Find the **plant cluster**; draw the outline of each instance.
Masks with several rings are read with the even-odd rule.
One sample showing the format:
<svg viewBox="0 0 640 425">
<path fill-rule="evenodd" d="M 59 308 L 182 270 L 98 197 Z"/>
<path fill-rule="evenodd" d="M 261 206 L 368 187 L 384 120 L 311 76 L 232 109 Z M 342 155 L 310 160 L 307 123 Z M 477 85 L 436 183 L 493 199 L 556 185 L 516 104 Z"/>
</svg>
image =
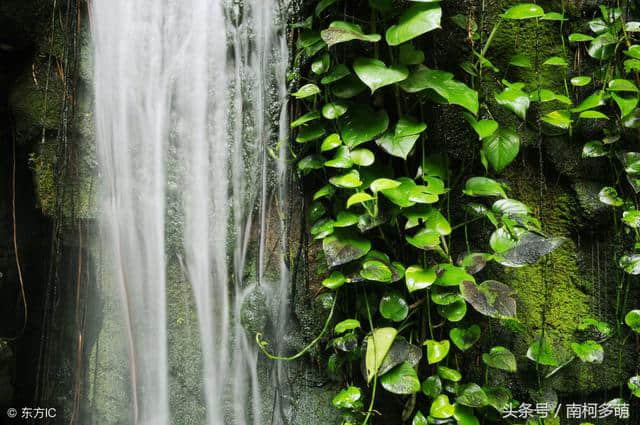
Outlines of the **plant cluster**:
<svg viewBox="0 0 640 425">
<path fill-rule="evenodd" d="M 551 102 L 562 107 L 547 113 L 538 112 L 534 121 L 540 131 L 543 125 L 570 131 L 573 120 L 604 119 L 598 108 L 610 99 L 621 108 L 620 124 L 634 126 L 638 119 L 638 90 L 632 81 L 613 77 L 620 71 L 604 64 L 626 42 L 624 73 L 640 70 L 640 55 L 628 35 L 637 25 L 619 25 L 619 12 L 603 8 L 603 19 L 589 24 L 597 36 L 571 34 L 569 41 L 590 41 L 589 53 L 607 69 L 605 85 L 574 107 L 567 83 L 561 95 L 543 86 L 539 71 L 537 81 L 512 81 L 495 77 L 499 69 L 486 58 L 493 40 L 504 20 L 531 20 L 561 27 L 566 19 L 561 12 L 545 12 L 538 4 L 517 4 L 502 13 L 486 40 L 472 17 L 458 15 L 450 17 L 471 39 L 469 59 L 462 64 L 462 77 L 429 65 L 424 48 L 431 32 L 441 29 L 442 9 L 438 0 L 399 2 L 389 0 L 358 2 L 358 17 L 350 16 L 340 0 L 320 0 L 311 16 L 293 26 L 296 30 L 296 63 L 301 71 L 291 79 L 304 81 L 293 94 L 302 111 L 291 124 L 297 144 L 297 168 L 308 186 L 317 185 L 307 216 L 312 237 L 321 242 L 328 269 L 322 296 L 331 310 L 321 334 L 302 352 L 287 358 L 271 355 L 260 335 L 256 338 L 262 350 L 272 359 L 289 360 L 300 357 L 330 331 L 328 372 L 347 386 L 334 397 L 332 404 L 342 412 L 343 424 L 367 425 L 378 412 L 375 402 L 381 388 L 402 400 L 402 420 L 417 425 L 430 423 L 478 425 L 481 418 L 498 421 L 507 405 L 519 405 L 507 387 L 491 385 L 488 374 L 517 372 L 516 356 L 508 347 L 494 346 L 481 355 L 486 374 L 475 382 L 464 376 L 459 363 L 461 353 L 492 345 L 481 317 L 500 323 L 505 329 L 518 330 L 515 293 L 506 283 L 479 278 L 490 261 L 505 267 L 526 267 L 556 249 L 565 239 L 544 235 L 540 221 L 527 204 L 509 197 L 509 188 L 500 175 L 520 153 L 520 131 L 527 123 L 530 105 Z M 429 145 L 425 110 L 435 104 L 453 105 L 477 135 L 483 173 L 471 176 L 465 167 L 452 167 L 445 152 L 436 151 Z M 593 329 L 597 338 L 572 343 L 574 357 L 560 363 L 543 331 L 531 344 L 526 356 L 536 364 L 540 382 L 550 377 L 576 358 L 589 363 L 603 362 L 602 341 L 612 335 L 608 324 L 589 317 L 578 325 L 584 330 Z M 516 53 L 508 65 L 516 68 L 567 67 L 566 57 L 532 58 Z M 640 213 L 608 187 L 602 197 L 625 207 L 624 220 L 638 236 Z M 640 171 L 640 152 L 621 155 L 631 183 Z M 462 192 L 467 199 L 463 220 L 453 223 L 452 197 Z M 605 141 L 586 144 L 585 153 L 606 155 L 615 137 L 612 132 Z M 503 108 L 521 124 L 516 127 L 495 119 L 490 107 Z M 482 233 L 469 238 L 469 225 L 483 220 L 494 230 L 486 238 Z M 621 266 L 640 275 L 640 253 L 622 258 Z M 499 88 L 489 95 L 478 88 L 489 77 Z M 592 82 L 589 76 L 572 77 L 572 84 L 579 88 Z M 628 322 L 638 332 L 640 311 L 628 315 Z M 634 377 L 628 385 L 638 395 L 638 377 Z"/>
</svg>

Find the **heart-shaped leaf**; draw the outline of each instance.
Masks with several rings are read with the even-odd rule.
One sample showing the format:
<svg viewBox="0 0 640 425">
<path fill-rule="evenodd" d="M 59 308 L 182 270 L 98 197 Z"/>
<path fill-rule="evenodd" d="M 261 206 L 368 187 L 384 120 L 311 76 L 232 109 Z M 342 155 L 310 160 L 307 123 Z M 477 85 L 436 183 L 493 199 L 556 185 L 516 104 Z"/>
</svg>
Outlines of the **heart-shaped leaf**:
<svg viewBox="0 0 640 425">
<path fill-rule="evenodd" d="M 365 363 L 367 378 L 367 382 L 369 383 L 377 373 L 384 359 L 392 345 L 397 335 L 397 329 L 386 327 L 388 328 L 379 328 L 374 330 L 372 335 L 367 338 L 367 348 L 365 358 Z"/>
<path fill-rule="evenodd" d="M 500 319 L 503 318 L 512 318 L 516 317 L 516 301 L 511 296 L 515 293 L 512 289 L 506 285 L 497 281 L 489 280 L 479 285 L 475 285 L 474 283 L 465 281 L 460 286 L 462 296 L 480 313 L 487 316 Z"/>
<path fill-rule="evenodd" d="M 443 71 L 430 69 L 426 67 L 421 67 L 416 71 L 411 73 L 409 77 L 404 81 L 400 85 L 403 90 L 410 93 L 416 93 L 428 89 L 432 89 L 449 103 L 461 106 L 477 116 L 479 106 L 478 93 L 464 84 L 453 79 L 453 74 Z"/>
<path fill-rule="evenodd" d="M 409 307 L 405 299 L 397 292 L 392 292 L 385 295 L 381 298 L 379 309 L 382 316 L 387 319 L 396 322 L 402 322 L 407 316 L 409 311 Z"/>
<path fill-rule="evenodd" d="M 371 242 L 367 239 L 360 236 L 355 233 L 348 230 L 337 229 L 332 235 L 323 240 L 323 247 L 328 265 L 334 267 L 341 265 L 365 256 L 371 250 Z"/>
<path fill-rule="evenodd" d="M 518 154 L 520 146 L 520 139 L 516 132 L 510 129 L 505 128 L 501 128 L 483 140 L 483 150 L 487 159 L 496 172 L 500 172 L 514 160 Z"/>
<path fill-rule="evenodd" d="M 635 333 L 640 333 L 640 310 L 633 310 L 626 314 L 625 319 L 625 324 L 631 328 Z"/>
<path fill-rule="evenodd" d="M 350 157 L 354 164 L 364 167 L 370 166 L 374 163 L 375 159 L 374 153 L 368 149 L 356 149 L 350 153 Z"/>
<path fill-rule="evenodd" d="M 445 358 L 449 352 L 450 348 L 450 340 L 444 340 L 439 342 L 434 340 L 428 340 L 423 343 L 427 346 L 427 358 L 429 364 L 434 364 L 439 362 Z"/>
<path fill-rule="evenodd" d="M 465 301 L 460 299 L 446 305 L 437 305 L 437 310 L 440 315 L 446 319 L 451 322 L 458 322 L 462 320 L 466 314 L 467 310 L 467 305 Z"/>
<path fill-rule="evenodd" d="M 342 130 L 341 135 L 344 142 L 348 147 L 352 149 L 361 144 L 374 139 L 377 136 L 382 133 L 388 128 L 389 120 L 387 113 L 383 110 L 373 110 L 370 106 L 361 104 L 356 104 L 343 116 L 339 119 Z"/>
<path fill-rule="evenodd" d="M 329 277 L 323 280 L 322 285 L 329 289 L 335 290 L 339 288 L 345 284 L 347 280 L 345 276 L 340 272 L 334 270 Z"/>
<path fill-rule="evenodd" d="M 431 398 L 436 398 L 442 391 L 442 384 L 440 378 L 437 376 L 429 376 L 422 384 L 421 389 L 423 393 L 427 396 Z"/>
<path fill-rule="evenodd" d="M 481 327 L 475 324 L 466 329 L 458 328 L 451 328 L 449 335 L 451 340 L 460 350 L 465 351 L 472 347 L 480 338 L 481 334 Z"/>
<path fill-rule="evenodd" d="M 485 177 L 472 177 L 466 181 L 465 186 L 464 193 L 469 196 L 501 196 L 505 198 L 507 197 L 502 185 L 496 181 Z"/>
<path fill-rule="evenodd" d="M 402 14 L 397 25 L 390 26 L 385 35 L 387 43 L 391 46 L 395 46 L 415 38 L 430 31 L 440 28 L 440 24 L 442 11 L 439 3 L 433 2 L 413 5 Z"/>
<path fill-rule="evenodd" d="M 571 343 L 571 348 L 581 361 L 588 363 L 602 364 L 604 358 L 604 351 L 603 347 L 599 344 L 592 340 L 589 340 L 582 343 Z"/>
<path fill-rule="evenodd" d="M 526 113 L 530 105 L 530 100 L 529 95 L 520 89 L 521 88 L 511 87 L 507 87 L 501 92 L 493 94 L 498 103 L 515 114 L 520 118 L 524 120 L 526 116 Z"/>
<path fill-rule="evenodd" d="M 347 75 L 331 85 L 331 90 L 335 97 L 342 99 L 349 99 L 355 97 L 363 92 L 368 88 L 360 80 L 357 76 L 353 75 Z"/>
<path fill-rule="evenodd" d="M 425 269 L 418 265 L 414 265 L 407 268 L 405 274 L 406 284 L 407 288 L 410 293 L 420 290 L 429 288 L 432 285 L 436 278 L 436 274 L 433 268 Z"/>
<path fill-rule="evenodd" d="M 364 83 L 370 88 L 372 94 L 379 88 L 405 80 L 409 74 L 408 69 L 403 65 L 394 65 L 387 67 L 384 62 L 376 59 L 360 57 L 354 61 L 353 67 L 356 74 L 360 79 Z"/>
<path fill-rule="evenodd" d="M 483 390 L 480 386 L 474 383 L 470 383 L 461 387 L 458 393 L 459 394 L 455 403 L 470 407 L 479 408 L 489 405 L 489 400 L 487 396 Z"/>
<path fill-rule="evenodd" d="M 392 278 L 392 273 L 390 268 L 384 262 L 372 259 L 364 261 L 360 273 L 361 277 L 367 280 L 379 282 L 391 282 Z"/>
<path fill-rule="evenodd" d="M 456 419 L 457 425 L 480 425 L 480 421 L 478 419 L 473 413 L 473 409 L 460 403 L 456 403 L 454 410 L 454 415 L 452 416 Z"/>
<path fill-rule="evenodd" d="M 398 136 L 389 130 L 382 136 L 376 140 L 376 144 L 381 147 L 384 151 L 393 156 L 398 157 L 403 159 L 407 159 L 407 156 L 411 153 L 416 142 L 420 138 L 419 134 L 404 136 Z"/>
<path fill-rule="evenodd" d="M 532 343 L 527 352 L 527 357 L 531 360 L 535 362 L 543 365 L 555 367 L 559 365 L 555 357 L 552 346 L 549 344 L 548 339 L 544 339 L 538 339 Z"/>
<path fill-rule="evenodd" d="M 542 116 L 542 121 L 552 126 L 563 129 L 568 129 L 572 122 L 570 112 L 566 110 L 557 110 L 548 113 Z"/>
<path fill-rule="evenodd" d="M 467 112 L 464 112 L 463 115 L 467 121 L 478 135 L 479 139 L 483 139 L 492 135 L 498 128 L 498 123 L 493 120 L 482 120 L 478 121 L 473 115 Z"/>
<path fill-rule="evenodd" d="M 341 409 L 361 409 L 363 406 L 362 398 L 362 394 L 360 388 L 354 386 L 350 386 L 340 391 L 333 399 L 332 403 L 334 407 Z"/>
<path fill-rule="evenodd" d="M 345 146 L 339 146 L 332 158 L 323 164 L 327 167 L 346 169 L 353 167 L 353 162 L 351 158 L 349 149 Z"/>
<path fill-rule="evenodd" d="M 382 37 L 378 34 L 365 34 L 359 25 L 342 21 L 334 21 L 329 26 L 329 27 L 321 32 L 321 37 L 329 48 L 337 44 L 354 40 L 358 40 L 368 42 L 378 42 Z"/>
<path fill-rule="evenodd" d="M 434 230 L 425 228 L 421 228 L 418 232 L 413 235 L 406 235 L 405 238 L 407 242 L 417 248 L 427 251 L 436 249 L 440 244 L 440 234 Z"/>
<path fill-rule="evenodd" d="M 435 398 L 430 407 L 430 416 L 437 419 L 446 419 L 453 416 L 454 412 L 454 406 L 450 404 L 449 399 L 447 395 L 441 394 Z"/>
<path fill-rule="evenodd" d="M 359 174 L 357 170 L 352 170 L 345 174 L 336 176 L 329 179 L 329 182 L 333 185 L 337 187 L 351 189 L 356 188 L 362 185 Z"/>
<path fill-rule="evenodd" d="M 437 278 L 434 284 L 440 286 L 458 286 L 465 281 L 475 283 L 474 277 L 469 274 L 461 267 L 456 266 L 452 264 L 440 264 L 436 270 Z"/>
<path fill-rule="evenodd" d="M 623 200 L 619 197 L 617 192 L 615 188 L 611 187 L 604 187 L 599 194 L 599 200 L 603 203 L 609 205 L 618 207 L 623 205 Z"/>
<path fill-rule="evenodd" d="M 412 423 L 411 425 L 427 425 L 429 424 L 426 417 L 423 415 L 421 411 L 417 411 L 413 418 Z"/>
<path fill-rule="evenodd" d="M 639 99 L 637 95 L 630 97 L 624 97 L 615 93 L 611 93 L 612 98 L 620 109 L 620 116 L 623 117 L 631 113 L 635 109 L 638 104 Z"/>
<path fill-rule="evenodd" d="M 408 395 L 416 393 L 420 391 L 420 382 L 416 372 L 410 363 L 404 362 L 393 369 L 381 377 L 380 382 L 384 389 L 392 393 L 402 395 Z"/>
<path fill-rule="evenodd" d="M 497 346 L 492 348 L 491 348 L 490 352 L 483 354 L 482 359 L 485 364 L 490 367 L 502 370 L 509 372 L 516 372 L 517 368 L 517 362 L 515 357 L 511 351 L 504 347 Z"/>
<path fill-rule="evenodd" d="M 322 116 L 327 119 L 332 120 L 336 119 L 343 115 L 347 110 L 348 108 L 345 102 L 336 101 L 336 102 L 329 103 L 323 106 L 322 111 Z"/>
<path fill-rule="evenodd" d="M 483 389 L 488 398 L 490 405 L 499 411 L 503 411 L 507 407 L 509 402 L 512 398 L 512 394 L 507 388 L 501 387 L 483 387 Z"/>
</svg>

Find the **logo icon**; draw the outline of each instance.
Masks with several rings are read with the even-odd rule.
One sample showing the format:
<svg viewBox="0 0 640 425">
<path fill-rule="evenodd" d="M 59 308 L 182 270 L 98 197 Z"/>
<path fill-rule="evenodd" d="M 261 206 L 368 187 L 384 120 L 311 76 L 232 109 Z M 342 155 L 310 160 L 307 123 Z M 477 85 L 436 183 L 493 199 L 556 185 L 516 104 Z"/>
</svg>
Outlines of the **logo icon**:
<svg viewBox="0 0 640 425">
<path fill-rule="evenodd" d="M 7 415 L 9 418 L 13 418 L 17 417 L 18 412 L 17 411 L 15 408 L 9 408 L 7 411 Z"/>
</svg>

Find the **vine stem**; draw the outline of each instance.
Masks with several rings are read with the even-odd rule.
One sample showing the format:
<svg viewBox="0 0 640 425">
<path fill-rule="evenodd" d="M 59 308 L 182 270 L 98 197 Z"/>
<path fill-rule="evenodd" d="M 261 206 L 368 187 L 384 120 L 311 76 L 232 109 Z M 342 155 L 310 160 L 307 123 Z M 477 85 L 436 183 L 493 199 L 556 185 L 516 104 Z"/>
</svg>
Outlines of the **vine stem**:
<svg viewBox="0 0 640 425">
<path fill-rule="evenodd" d="M 268 352 L 265 346 L 266 342 L 262 340 L 262 334 L 257 332 L 256 337 L 256 341 L 260 349 L 268 358 L 272 360 L 283 361 L 292 361 L 298 359 L 316 345 L 326 333 L 332 320 L 338 298 L 338 294 L 336 292 L 329 315 L 326 320 L 323 328 L 319 335 L 305 347 L 299 352 L 292 356 L 288 357 L 284 357 L 272 354 Z"/>
<path fill-rule="evenodd" d="M 367 413 L 364 420 L 362 425 L 367 425 L 370 418 L 372 414 L 375 401 L 376 392 L 377 388 L 377 383 L 378 371 L 376 370 L 374 374 L 374 378 L 371 398 Z M 374 328 L 370 308 L 366 291 L 363 289 L 366 308 L 367 310 L 367 315 L 370 328 L 373 336 Z M 375 352 L 376 354 L 375 345 L 374 341 L 374 362 L 377 363 L 377 360 L 375 360 Z"/>
</svg>

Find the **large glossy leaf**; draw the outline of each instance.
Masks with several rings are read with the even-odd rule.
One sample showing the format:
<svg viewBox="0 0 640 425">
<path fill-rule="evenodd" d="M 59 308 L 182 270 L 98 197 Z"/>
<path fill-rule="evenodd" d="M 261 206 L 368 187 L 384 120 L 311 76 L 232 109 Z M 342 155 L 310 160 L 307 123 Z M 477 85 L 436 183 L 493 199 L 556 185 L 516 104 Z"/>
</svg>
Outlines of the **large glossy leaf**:
<svg viewBox="0 0 640 425">
<path fill-rule="evenodd" d="M 428 340 L 423 343 L 427 346 L 427 358 L 429 364 L 433 364 L 437 363 L 441 361 L 446 357 L 449 352 L 450 348 L 450 340 L 444 340 L 439 342 L 434 340 Z"/>
<path fill-rule="evenodd" d="M 409 72 L 405 65 L 394 65 L 387 67 L 385 63 L 377 59 L 360 57 L 354 61 L 353 67 L 356 74 L 360 79 L 364 83 L 369 87 L 372 93 L 382 87 L 403 81 L 408 77 Z"/>
<path fill-rule="evenodd" d="M 339 146 L 334 155 L 331 159 L 326 161 L 324 164 L 327 167 L 346 169 L 353 167 L 353 162 L 351 158 L 349 149 L 345 146 Z"/>
<path fill-rule="evenodd" d="M 430 2 L 429 3 L 417 4 L 410 7 L 402 14 L 397 25 L 389 27 L 385 36 L 387 43 L 391 46 L 395 46 L 404 43 L 430 31 L 440 28 L 440 24 L 442 12 L 439 2 Z"/>
<path fill-rule="evenodd" d="M 409 77 L 404 81 L 400 85 L 403 90 L 412 93 L 419 92 L 428 89 L 434 90 L 439 95 L 449 103 L 458 105 L 477 115 L 479 107 L 478 97 L 478 93 L 463 83 L 453 79 L 453 74 L 444 71 L 436 70 L 425 67 L 421 67 L 416 71 L 411 73 Z"/>
<path fill-rule="evenodd" d="M 365 363 L 367 378 L 367 382 L 369 383 L 377 373 L 381 366 L 385 357 L 389 351 L 397 335 L 397 329 L 386 327 L 388 328 L 379 328 L 374 330 L 372 335 L 367 338 L 367 347 L 365 359 Z"/>
<path fill-rule="evenodd" d="M 640 310 L 633 310 L 626 314 L 625 319 L 625 324 L 631 328 L 635 333 L 640 333 Z"/>
<path fill-rule="evenodd" d="M 529 3 L 520 3 L 522 4 L 517 4 L 508 9 L 505 13 L 501 15 L 503 19 L 516 19 L 518 20 L 523 19 L 540 18 L 544 16 L 544 10 L 539 6 L 535 4 Z"/>
<path fill-rule="evenodd" d="M 612 98 L 620 109 L 620 116 L 623 117 L 631 113 L 635 109 L 638 104 L 639 99 L 637 95 L 631 96 L 622 96 L 616 93 L 611 93 Z"/>
<path fill-rule="evenodd" d="M 328 265 L 334 267 L 360 258 L 366 255 L 371 250 L 371 242 L 367 239 L 355 233 L 348 230 L 337 229 L 332 235 L 323 240 L 323 247 Z"/>
<path fill-rule="evenodd" d="M 595 39 L 590 42 L 589 47 L 587 51 L 589 55 L 593 58 L 597 60 L 605 60 L 610 58 L 613 54 L 615 50 L 615 46 L 617 42 L 617 38 L 608 32 L 598 35 Z"/>
<path fill-rule="evenodd" d="M 479 408 L 489 405 L 489 400 L 483 389 L 478 385 L 474 383 L 470 383 L 461 387 L 458 394 L 459 394 L 455 403 L 470 407 Z"/>
<path fill-rule="evenodd" d="M 392 292 L 384 295 L 381 299 L 379 309 L 380 312 L 383 317 L 394 322 L 401 322 L 408 316 L 409 308 L 407 301 L 397 292 Z"/>
<path fill-rule="evenodd" d="M 350 386 L 340 391 L 333 399 L 332 403 L 334 407 L 341 409 L 360 409 L 363 407 L 362 398 L 362 394 L 360 388 L 354 386 Z"/>
<path fill-rule="evenodd" d="M 374 259 L 370 259 L 363 262 L 362 267 L 360 274 L 361 277 L 367 280 L 378 282 L 391 282 L 393 275 L 390 268 L 384 262 Z"/>
<path fill-rule="evenodd" d="M 603 362 L 604 356 L 604 350 L 602 346 L 594 341 L 590 340 L 581 343 L 571 343 L 571 348 L 581 361 L 588 363 L 592 363 L 599 364 Z"/>
<path fill-rule="evenodd" d="M 420 382 L 416 372 L 410 363 L 404 362 L 393 369 L 381 377 L 380 382 L 384 389 L 392 393 L 402 395 L 408 395 L 416 393 L 420 391 Z"/>
<path fill-rule="evenodd" d="M 460 328 L 452 328 L 449 333 L 450 339 L 460 350 L 465 351 L 472 347 L 480 338 L 481 334 L 481 327 L 475 324 L 466 329 Z"/>
<path fill-rule="evenodd" d="M 570 111 L 577 113 L 596 108 L 605 104 L 604 99 L 604 93 L 599 91 L 591 94 L 586 98 L 577 106 Z"/>
<path fill-rule="evenodd" d="M 318 121 L 313 121 L 309 123 L 301 126 L 300 125 L 298 133 L 295 140 L 299 143 L 306 143 L 320 138 L 324 135 L 326 131 L 324 126 L 322 122 Z"/>
<path fill-rule="evenodd" d="M 531 360 L 535 362 L 543 365 L 550 366 L 554 367 L 558 365 L 552 346 L 548 343 L 548 337 L 543 339 L 538 339 L 533 342 L 529 348 L 527 352 L 527 357 Z"/>
<path fill-rule="evenodd" d="M 446 419 L 452 417 L 454 413 L 454 406 L 450 404 L 449 399 L 447 395 L 441 394 L 435 398 L 430 407 L 430 416 L 437 419 Z"/>
<path fill-rule="evenodd" d="M 506 266 L 511 267 L 520 267 L 533 264 L 543 257 L 549 254 L 557 249 L 567 241 L 567 238 L 561 237 L 546 237 L 537 233 L 531 232 L 527 232 L 519 236 L 518 242 L 511 248 L 501 253 L 497 261 Z"/>
<path fill-rule="evenodd" d="M 410 293 L 420 290 L 429 288 L 432 285 L 436 278 L 436 273 L 432 268 L 426 269 L 418 265 L 414 265 L 407 268 L 405 274 L 406 284 L 407 288 Z"/>
<path fill-rule="evenodd" d="M 358 104 L 350 108 L 348 112 L 339 119 L 342 129 L 341 135 L 344 142 L 350 149 L 368 141 L 372 140 L 387 129 L 389 123 L 389 119 L 385 110 L 373 110 L 369 105 Z"/>
<path fill-rule="evenodd" d="M 460 285 L 462 296 L 481 314 L 495 318 L 512 318 L 516 317 L 516 304 L 515 299 L 511 296 L 515 293 L 510 287 L 502 283 L 492 280 L 488 280 L 479 285 L 475 285 L 474 283 L 465 281 Z"/>
<path fill-rule="evenodd" d="M 394 132 L 388 131 L 382 136 L 376 140 L 376 144 L 381 147 L 384 151 L 393 156 L 405 159 L 411 153 L 416 142 L 420 136 L 419 134 L 404 136 L 397 136 Z"/>
<path fill-rule="evenodd" d="M 337 44 L 354 40 L 358 40 L 368 42 L 378 42 L 382 37 L 378 34 L 365 34 L 359 25 L 342 21 L 334 21 L 329 26 L 329 27 L 321 32 L 321 37 L 329 48 Z"/>
<path fill-rule="evenodd" d="M 518 154 L 520 146 L 520 139 L 516 132 L 507 128 L 501 128 L 483 140 L 483 150 L 487 159 L 496 172 L 500 172 L 514 160 Z"/>
<path fill-rule="evenodd" d="M 501 184 L 492 179 L 484 177 L 472 177 L 466 181 L 464 191 L 465 194 L 469 196 L 482 196 L 480 197 L 489 196 L 491 197 L 496 196 L 501 196 L 506 198 L 506 194 Z"/>
<path fill-rule="evenodd" d="M 490 367 L 502 370 L 509 372 L 516 372 L 517 368 L 517 364 L 516 359 L 512 352 L 506 348 L 499 346 L 491 348 L 490 352 L 483 354 L 482 359 L 485 364 Z"/>
<path fill-rule="evenodd" d="M 526 113 L 530 105 L 530 100 L 529 95 L 516 85 L 511 87 L 507 87 L 501 92 L 493 94 L 498 103 L 514 113 L 520 118 L 524 120 L 526 116 Z"/>
<path fill-rule="evenodd" d="M 395 180 L 400 183 L 399 185 L 391 188 L 381 189 L 380 192 L 392 202 L 397 205 L 403 208 L 410 207 L 416 204 L 411 199 L 414 190 L 417 186 L 413 180 L 407 177 L 402 177 Z"/>
</svg>

